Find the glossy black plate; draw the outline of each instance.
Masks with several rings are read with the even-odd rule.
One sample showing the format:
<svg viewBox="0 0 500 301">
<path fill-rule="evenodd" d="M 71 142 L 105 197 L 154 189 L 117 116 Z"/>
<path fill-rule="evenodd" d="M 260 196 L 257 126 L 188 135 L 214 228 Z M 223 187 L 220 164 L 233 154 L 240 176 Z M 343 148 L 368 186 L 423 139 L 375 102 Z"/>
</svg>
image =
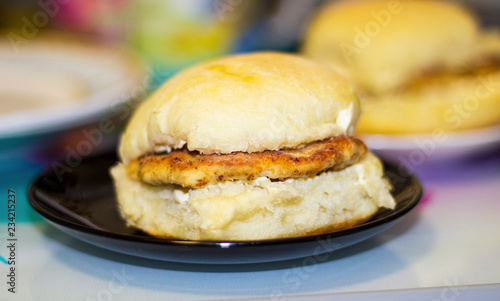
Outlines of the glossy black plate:
<svg viewBox="0 0 500 301">
<path fill-rule="evenodd" d="M 357 243 L 385 230 L 416 206 L 422 195 L 421 185 L 414 177 L 401 175 L 395 167 L 386 166 L 386 174 L 393 186 L 393 195 L 398 203 L 394 210 L 382 210 L 368 222 L 352 228 L 323 234 L 295 238 L 249 241 L 187 241 L 155 238 L 135 229 L 127 227 L 117 210 L 112 181 L 108 169 L 118 161 L 114 154 L 108 154 L 82 160 L 81 164 L 71 170 L 49 170 L 40 175 L 31 185 L 28 192 L 28 198 L 32 207 L 48 221 L 61 230 L 77 238 L 103 248 L 136 256 L 160 260 L 179 262 L 219 264 L 249 263 L 285 260 L 310 256 L 315 256 Z"/>
</svg>

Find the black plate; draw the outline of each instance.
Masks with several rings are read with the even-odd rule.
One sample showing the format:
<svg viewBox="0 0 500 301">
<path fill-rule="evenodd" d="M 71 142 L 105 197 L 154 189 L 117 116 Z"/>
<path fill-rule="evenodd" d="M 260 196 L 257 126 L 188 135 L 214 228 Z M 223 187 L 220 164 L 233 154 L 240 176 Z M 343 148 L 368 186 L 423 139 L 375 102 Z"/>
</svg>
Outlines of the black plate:
<svg viewBox="0 0 500 301">
<path fill-rule="evenodd" d="M 107 154 L 84 160 L 70 172 L 66 169 L 46 171 L 31 184 L 28 193 L 28 198 L 32 207 L 48 221 L 61 230 L 75 237 L 100 247 L 136 256 L 154 259 L 179 262 L 221 264 L 248 263 L 276 261 L 319 255 L 326 252 L 330 252 L 362 241 L 388 228 L 417 205 L 422 195 L 422 187 L 413 176 L 401 176 L 396 167 L 386 166 L 386 175 L 392 183 L 393 189 L 392 193 L 398 203 L 394 210 L 381 210 L 369 221 L 353 228 L 317 235 L 295 238 L 249 241 L 187 241 L 155 238 L 137 230 L 127 227 L 117 210 L 112 181 L 108 169 L 118 161 L 114 154 Z"/>
</svg>

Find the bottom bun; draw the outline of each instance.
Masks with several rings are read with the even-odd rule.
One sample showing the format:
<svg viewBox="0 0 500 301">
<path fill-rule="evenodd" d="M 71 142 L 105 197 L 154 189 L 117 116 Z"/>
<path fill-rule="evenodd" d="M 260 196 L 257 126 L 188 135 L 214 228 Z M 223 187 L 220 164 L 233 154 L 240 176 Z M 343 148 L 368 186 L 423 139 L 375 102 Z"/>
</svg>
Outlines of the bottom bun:
<svg viewBox="0 0 500 301">
<path fill-rule="evenodd" d="M 361 103 L 362 113 L 356 127 L 356 133 L 361 134 L 422 134 L 467 130 L 492 125 L 500 122 L 500 69 L 466 76 L 443 77 L 434 81 L 428 81 L 415 88 L 385 94 L 378 97 L 364 97 Z"/>
<path fill-rule="evenodd" d="M 267 178 L 260 178 L 249 183 L 237 182 L 225 182 L 196 189 L 184 189 L 177 185 L 153 186 L 130 179 L 126 173 L 124 164 L 117 165 L 111 170 L 115 183 L 120 210 L 127 223 L 151 235 L 159 237 L 194 240 L 246 240 L 267 239 L 300 236 L 348 228 L 364 222 L 374 215 L 381 207 L 392 208 L 396 205 L 389 192 L 390 186 L 383 176 L 383 169 L 380 161 L 373 155 L 369 153 L 360 162 L 340 171 L 326 171 L 314 176 L 283 181 L 271 181 Z"/>
</svg>

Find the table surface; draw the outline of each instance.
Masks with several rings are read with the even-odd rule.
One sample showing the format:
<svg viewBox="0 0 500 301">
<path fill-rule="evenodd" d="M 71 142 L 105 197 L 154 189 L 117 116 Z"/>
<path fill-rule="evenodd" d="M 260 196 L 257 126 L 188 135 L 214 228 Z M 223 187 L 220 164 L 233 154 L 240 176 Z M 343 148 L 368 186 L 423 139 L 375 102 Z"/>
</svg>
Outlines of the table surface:
<svg viewBox="0 0 500 301">
<path fill-rule="evenodd" d="M 304 259 L 261 264 L 231 265 L 199 265 L 149 260 L 117 253 L 99 248 L 78 240 L 58 230 L 43 220 L 28 205 L 25 197 L 27 185 L 38 172 L 37 168 L 3 171 L 0 175 L 0 188 L 2 200 L 7 199 L 7 189 L 16 190 L 18 214 L 16 220 L 16 294 L 8 292 L 9 265 L 4 261 L 9 255 L 7 236 L 6 202 L 1 201 L 0 247 L 0 300 L 160 300 L 256 299 L 261 300 L 323 300 L 335 298 L 341 300 L 484 300 L 499 300 L 500 294 L 500 151 L 487 156 L 458 162 L 436 163 L 420 166 L 416 172 L 424 187 L 424 197 L 418 206 L 394 226 L 378 235 L 356 245 L 331 253 L 321 262 L 313 264 Z"/>
</svg>

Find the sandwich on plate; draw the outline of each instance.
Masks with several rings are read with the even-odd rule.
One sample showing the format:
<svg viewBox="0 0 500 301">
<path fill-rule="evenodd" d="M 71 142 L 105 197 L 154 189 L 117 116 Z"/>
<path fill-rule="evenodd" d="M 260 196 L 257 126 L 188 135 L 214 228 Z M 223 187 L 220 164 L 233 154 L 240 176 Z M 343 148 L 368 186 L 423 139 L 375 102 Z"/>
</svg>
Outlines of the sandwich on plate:
<svg viewBox="0 0 500 301">
<path fill-rule="evenodd" d="M 119 146 L 120 162 L 111 169 L 121 214 L 129 225 L 157 237 L 193 240 L 255 240 L 294 237 L 334 231 L 354 226 L 369 220 L 380 208 L 394 208 L 395 202 L 390 193 L 390 186 L 383 176 L 383 167 L 379 159 L 369 152 L 363 142 L 351 136 L 359 114 L 359 98 L 346 80 L 330 69 L 314 61 L 290 54 L 265 52 L 226 57 L 209 61 L 182 71 L 170 79 L 137 108 L 125 130 Z"/>
</svg>

